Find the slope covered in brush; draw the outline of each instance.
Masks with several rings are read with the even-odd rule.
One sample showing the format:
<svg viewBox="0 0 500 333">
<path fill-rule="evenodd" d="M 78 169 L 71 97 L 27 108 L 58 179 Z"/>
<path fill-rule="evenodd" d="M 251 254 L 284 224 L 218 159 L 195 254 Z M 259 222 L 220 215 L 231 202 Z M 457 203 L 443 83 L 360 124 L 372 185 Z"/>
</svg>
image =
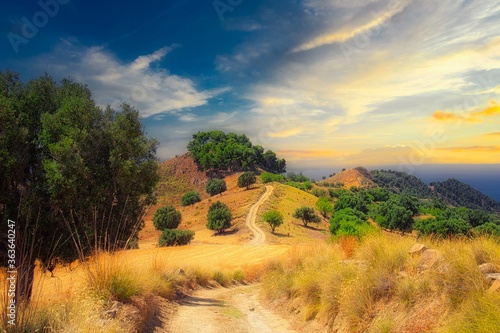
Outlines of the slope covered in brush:
<svg viewBox="0 0 500 333">
<path fill-rule="evenodd" d="M 466 184 L 456 179 L 447 179 L 449 180 L 432 183 L 430 184 L 437 196 L 449 204 L 456 206 L 462 206 L 474 209 L 482 209 L 493 212 L 500 212 L 500 203 L 494 200 L 481 192 Z"/>
<path fill-rule="evenodd" d="M 426 184 L 420 179 L 412 175 L 403 172 L 390 170 L 372 170 L 371 173 L 375 182 L 381 187 L 388 189 L 400 194 L 405 194 L 415 196 L 421 198 L 428 198 L 432 197 L 432 192 Z"/>
</svg>

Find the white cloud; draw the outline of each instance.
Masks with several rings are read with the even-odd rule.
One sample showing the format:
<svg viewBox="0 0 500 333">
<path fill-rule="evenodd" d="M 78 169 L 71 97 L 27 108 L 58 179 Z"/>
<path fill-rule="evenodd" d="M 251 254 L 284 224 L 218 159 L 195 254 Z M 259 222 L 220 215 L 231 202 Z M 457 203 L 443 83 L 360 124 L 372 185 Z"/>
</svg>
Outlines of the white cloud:
<svg viewBox="0 0 500 333">
<path fill-rule="evenodd" d="M 57 49 L 54 53 L 39 60 L 39 65 L 56 77 L 70 77 L 86 84 L 90 87 L 97 103 L 104 106 L 109 105 L 116 106 L 124 102 L 128 102 L 137 108 L 143 117 L 147 117 L 164 113 L 177 113 L 182 110 L 207 104 L 208 100 L 228 90 L 226 87 L 212 90 L 200 90 L 192 80 L 172 73 L 160 66 L 153 66 L 153 64 L 163 60 L 167 54 L 173 50 L 175 46 L 162 48 L 150 54 L 140 56 L 130 63 L 124 63 L 108 52 L 102 47 L 94 47 L 86 48 L 76 47 L 66 42 L 64 46 Z M 187 115 L 183 120 L 190 119 Z"/>
</svg>

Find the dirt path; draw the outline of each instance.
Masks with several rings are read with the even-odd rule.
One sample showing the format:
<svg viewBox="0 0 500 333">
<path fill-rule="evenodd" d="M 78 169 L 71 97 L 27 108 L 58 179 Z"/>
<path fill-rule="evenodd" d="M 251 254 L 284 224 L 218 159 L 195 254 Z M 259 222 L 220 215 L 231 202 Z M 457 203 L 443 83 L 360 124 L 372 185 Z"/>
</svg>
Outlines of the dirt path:
<svg viewBox="0 0 500 333">
<path fill-rule="evenodd" d="M 259 289 L 258 285 L 232 287 L 230 288 L 202 289 L 194 295 L 184 299 L 171 317 L 166 328 L 162 329 L 158 328 L 154 333 L 218 333 L 222 332 L 241 333 L 296 333 L 286 320 L 264 308 L 260 303 L 258 295 Z"/>
<path fill-rule="evenodd" d="M 249 243 L 251 245 L 258 245 L 265 244 L 266 237 L 264 232 L 256 225 L 256 221 L 257 213 L 259 208 L 270 196 L 274 189 L 272 186 L 266 185 L 266 191 L 259 199 L 250 209 L 248 214 L 246 218 L 246 224 L 252 232 L 254 236 Z"/>
</svg>

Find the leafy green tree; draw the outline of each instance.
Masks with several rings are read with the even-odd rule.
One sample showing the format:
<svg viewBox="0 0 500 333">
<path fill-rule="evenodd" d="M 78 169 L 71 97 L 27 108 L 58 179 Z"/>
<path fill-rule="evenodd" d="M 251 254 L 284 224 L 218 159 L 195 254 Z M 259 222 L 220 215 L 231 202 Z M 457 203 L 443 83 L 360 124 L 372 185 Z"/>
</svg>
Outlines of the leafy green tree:
<svg viewBox="0 0 500 333">
<path fill-rule="evenodd" d="M 350 224 L 351 226 L 360 225 L 366 223 L 367 219 L 365 214 L 357 210 L 350 208 L 346 208 L 336 212 L 330 220 L 330 225 L 329 229 L 332 234 L 337 234 L 343 225 Z M 345 227 L 346 231 L 350 228 L 349 227 Z"/>
<path fill-rule="evenodd" d="M 378 211 L 377 215 L 375 219 L 378 224 L 383 228 L 391 230 L 399 230 L 403 232 L 410 232 L 412 229 L 414 221 L 413 218 L 413 212 L 405 207 L 398 204 L 398 200 L 394 200 L 390 200 L 382 203 L 378 206 Z"/>
<path fill-rule="evenodd" d="M 25 84 L 20 81 L 17 74 L 0 72 L 0 196 L 0 219 L 5 221 L 9 219 L 16 220 L 18 270 L 17 301 L 28 300 L 31 295 L 35 259 L 39 259 L 45 265 L 58 258 L 64 261 L 71 261 L 78 258 L 84 260 L 87 255 L 98 249 L 111 251 L 129 247 L 137 238 L 146 210 L 154 201 L 153 191 L 159 179 L 156 153 L 157 141 L 146 138 L 140 119 L 138 111 L 123 103 L 119 110 L 108 108 L 103 110 L 95 104 L 87 86 L 64 79 L 59 84 L 46 75 Z"/>
<path fill-rule="evenodd" d="M 208 181 L 206 185 L 206 191 L 209 195 L 214 196 L 218 194 L 222 194 L 223 192 L 227 190 L 227 188 L 225 180 L 213 178 Z"/>
<path fill-rule="evenodd" d="M 219 201 L 212 203 L 209 208 L 207 217 L 208 221 L 206 225 L 208 229 L 216 231 L 219 233 L 224 233 L 225 230 L 231 227 L 232 214 L 229 208 L 223 203 Z"/>
<path fill-rule="evenodd" d="M 194 191 L 190 191 L 185 194 L 184 195 L 181 200 L 181 205 L 183 206 L 187 206 L 192 205 L 202 200 L 201 196 L 199 192 L 192 190 Z"/>
<path fill-rule="evenodd" d="M 439 218 L 421 219 L 417 220 L 415 224 L 415 228 L 419 233 L 419 235 L 430 235 L 439 236 L 445 238 L 449 238 L 453 236 L 464 235 L 469 235 L 472 227 L 469 223 L 462 219 L 454 217 L 448 218 L 437 217 Z"/>
<path fill-rule="evenodd" d="M 317 202 L 316 204 L 316 208 L 325 219 L 327 219 L 330 214 L 333 213 L 334 209 L 333 210 L 334 207 L 330 199 L 326 197 L 320 197 Z"/>
<path fill-rule="evenodd" d="M 500 225 L 492 222 L 487 222 L 474 228 L 474 230 L 477 234 L 482 235 L 491 235 L 495 236 L 500 237 Z"/>
<path fill-rule="evenodd" d="M 270 172 L 283 173 L 286 171 L 286 161 L 277 159 L 275 153 L 269 150 L 264 152 L 264 148 L 258 145 L 253 146 L 249 139 L 244 135 L 239 135 L 232 133 L 225 134 L 225 132 L 215 130 L 208 132 L 199 132 L 193 135 L 193 140 L 189 142 L 188 149 L 195 160 L 203 169 L 215 169 L 235 171 L 241 171 L 253 169 L 260 165 L 264 169 Z"/>
<path fill-rule="evenodd" d="M 269 211 L 263 214 L 262 217 L 265 222 L 269 224 L 271 228 L 271 231 L 274 235 L 275 230 L 278 226 L 282 225 L 284 220 L 283 216 L 280 212 L 273 210 L 274 211 Z"/>
<path fill-rule="evenodd" d="M 310 181 L 310 179 L 306 176 L 301 173 L 289 172 L 288 172 L 286 176 L 287 180 L 293 182 L 298 182 L 300 183 Z"/>
<path fill-rule="evenodd" d="M 239 187 L 241 188 L 246 187 L 247 191 L 250 187 L 250 186 L 256 183 L 256 177 L 254 172 L 248 171 L 240 175 L 237 182 Z"/>
<path fill-rule="evenodd" d="M 368 213 L 368 206 L 370 203 L 369 199 L 364 194 L 360 193 L 354 193 L 347 191 L 342 191 L 338 199 L 334 205 L 334 210 L 337 211 L 347 208 L 352 208 L 360 211 L 364 213 Z"/>
<path fill-rule="evenodd" d="M 164 229 L 159 239 L 158 246 L 162 247 L 169 246 L 180 246 L 189 244 L 194 237 L 195 233 L 193 232 L 195 231 L 187 230 Z"/>
<path fill-rule="evenodd" d="M 173 206 L 166 206 L 158 209 L 155 213 L 153 219 L 153 224 L 157 230 L 172 229 L 176 229 L 179 225 L 181 223 L 182 217 L 181 213 Z"/>
<path fill-rule="evenodd" d="M 321 220 L 319 216 L 315 213 L 314 209 L 306 206 L 302 206 L 302 207 L 296 209 L 293 215 L 294 218 L 301 219 L 305 227 L 306 225 L 306 228 L 310 222 L 319 223 Z"/>
</svg>

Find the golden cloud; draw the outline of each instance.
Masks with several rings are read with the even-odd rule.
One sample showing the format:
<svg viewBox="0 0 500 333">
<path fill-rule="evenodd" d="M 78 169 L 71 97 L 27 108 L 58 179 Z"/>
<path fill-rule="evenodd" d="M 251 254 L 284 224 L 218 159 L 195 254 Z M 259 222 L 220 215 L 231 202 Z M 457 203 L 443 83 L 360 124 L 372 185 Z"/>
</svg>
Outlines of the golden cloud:
<svg viewBox="0 0 500 333">
<path fill-rule="evenodd" d="M 436 149 L 440 151 L 457 152 L 500 152 L 500 146 L 467 146 L 465 147 L 452 147 L 442 148 L 438 148 Z"/>
<path fill-rule="evenodd" d="M 439 110 L 435 112 L 432 116 L 433 120 L 442 121 L 452 121 L 463 120 L 469 122 L 482 122 L 485 117 L 489 117 L 500 116 L 500 105 L 495 102 L 496 101 L 491 101 L 489 106 L 482 110 L 478 111 L 469 111 L 466 115 L 462 116 L 452 112 L 446 112 Z"/>
</svg>

